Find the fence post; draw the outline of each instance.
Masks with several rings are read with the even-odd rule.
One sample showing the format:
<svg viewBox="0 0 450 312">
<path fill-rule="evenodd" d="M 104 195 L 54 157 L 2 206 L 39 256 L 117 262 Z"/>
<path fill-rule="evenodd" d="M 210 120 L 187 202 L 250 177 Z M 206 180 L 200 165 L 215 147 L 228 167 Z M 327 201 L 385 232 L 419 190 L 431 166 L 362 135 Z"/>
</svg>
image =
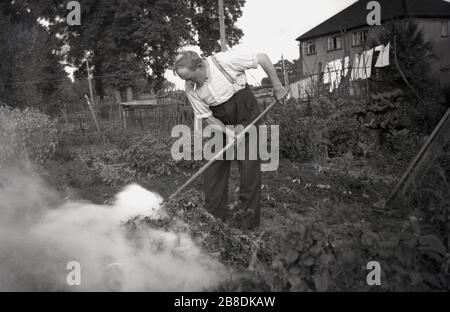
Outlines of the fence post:
<svg viewBox="0 0 450 312">
<path fill-rule="evenodd" d="M 83 136 L 85 135 L 85 132 L 84 131 L 82 119 L 80 115 L 78 115 L 78 117 L 80 128 L 81 131 Z"/>
<path fill-rule="evenodd" d="M 90 101 L 89 98 L 86 93 L 85 97 L 87 101 L 88 107 L 90 111 L 92 117 L 96 127 L 97 132 L 101 135 L 100 127 L 99 126 L 95 113 L 93 105 Z"/>
<path fill-rule="evenodd" d="M 139 112 L 139 120 L 141 129 L 141 133 L 144 133 L 144 128 L 142 118 L 142 109 L 140 109 Z"/>
</svg>

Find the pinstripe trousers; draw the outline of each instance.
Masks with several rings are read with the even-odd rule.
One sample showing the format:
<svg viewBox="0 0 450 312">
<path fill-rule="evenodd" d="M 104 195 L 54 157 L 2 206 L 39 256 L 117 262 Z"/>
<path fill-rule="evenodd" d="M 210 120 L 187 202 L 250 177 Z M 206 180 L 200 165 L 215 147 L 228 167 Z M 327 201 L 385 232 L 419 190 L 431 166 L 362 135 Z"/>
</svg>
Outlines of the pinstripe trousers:
<svg viewBox="0 0 450 312">
<path fill-rule="evenodd" d="M 250 140 L 251 136 L 245 135 L 245 152 L 245 160 L 237 160 L 240 179 L 239 208 L 240 216 L 237 221 L 240 227 L 249 229 L 258 227 L 260 223 L 260 209 L 261 175 L 259 149 L 259 145 L 256 141 L 257 151 L 257 160 L 249 160 Z M 203 184 L 205 195 L 205 207 L 212 215 L 226 222 L 227 205 L 228 201 L 228 183 L 231 164 L 232 160 L 226 160 L 224 156 L 224 160 L 217 160 L 204 172 L 203 179 Z M 261 112 L 259 105 L 248 85 L 244 89 L 237 92 L 226 102 L 217 106 L 210 107 L 213 113 L 213 116 L 220 120 L 226 125 L 243 125 L 244 127 L 251 123 Z M 256 124 L 257 130 L 260 123 Z M 252 139 L 256 139 L 253 135 Z"/>
</svg>

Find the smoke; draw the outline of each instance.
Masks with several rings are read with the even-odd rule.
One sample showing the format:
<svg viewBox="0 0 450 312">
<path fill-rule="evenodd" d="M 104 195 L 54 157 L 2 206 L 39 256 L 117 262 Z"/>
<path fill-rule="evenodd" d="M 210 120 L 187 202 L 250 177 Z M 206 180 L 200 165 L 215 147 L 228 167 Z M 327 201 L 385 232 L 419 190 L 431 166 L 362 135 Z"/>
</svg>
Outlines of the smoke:
<svg viewBox="0 0 450 312">
<path fill-rule="evenodd" d="M 224 268 L 220 263 L 201 251 L 185 230 L 169 231 L 161 229 L 141 226 L 133 231 L 122 224 L 138 215 L 158 220 L 167 216 L 162 206 L 163 198 L 135 184 L 125 187 L 110 205 L 97 205 L 86 202 L 65 202 L 35 174 L 16 170 L 0 171 L 0 291 L 198 291 L 212 289 L 221 281 L 224 275 Z M 180 223 L 180 229 L 187 226 Z"/>
</svg>

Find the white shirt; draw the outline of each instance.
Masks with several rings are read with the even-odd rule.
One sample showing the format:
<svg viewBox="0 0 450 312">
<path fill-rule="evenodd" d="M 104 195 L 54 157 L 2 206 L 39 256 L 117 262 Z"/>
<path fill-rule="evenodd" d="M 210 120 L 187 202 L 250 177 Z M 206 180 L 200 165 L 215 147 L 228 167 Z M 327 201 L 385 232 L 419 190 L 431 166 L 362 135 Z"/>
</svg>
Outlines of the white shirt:
<svg viewBox="0 0 450 312">
<path fill-rule="evenodd" d="M 390 65 L 389 55 L 390 45 L 390 41 L 387 46 L 381 45 L 375 47 L 375 51 L 380 51 L 378 58 L 376 62 L 375 67 L 384 67 Z"/>
<path fill-rule="evenodd" d="M 214 106 L 219 105 L 227 101 L 237 92 L 245 88 L 247 81 L 245 70 L 258 68 L 257 53 L 247 53 L 233 49 L 232 51 L 222 52 L 215 54 L 216 59 L 236 83 L 231 83 L 217 67 L 209 56 L 206 60 L 209 66 L 208 79 L 204 82 L 202 86 L 198 88 L 190 82 L 186 81 L 185 89 L 188 98 L 193 108 L 194 112 L 196 118 L 208 118 L 213 115 L 210 106 Z"/>
</svg>

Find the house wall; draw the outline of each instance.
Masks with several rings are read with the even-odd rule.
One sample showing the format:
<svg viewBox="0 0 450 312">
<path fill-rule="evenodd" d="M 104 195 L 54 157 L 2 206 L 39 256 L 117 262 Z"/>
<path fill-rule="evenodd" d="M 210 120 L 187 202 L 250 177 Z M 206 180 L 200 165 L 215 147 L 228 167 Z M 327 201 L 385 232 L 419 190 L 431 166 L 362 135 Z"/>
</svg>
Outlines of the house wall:
<svg viewBox="0 0 450 312">
<path fill-rule="evenodd" d="M 369 41 L 373 38 L 376 38 L 380 30 L 381 30 L 379 26 L 374 26 L 372 27 L 364 27 L 347 32 L 342 37 L 342 48 L 339 50 L 327 51 L 328 45 L 328 36 L 320 37 L 313 40 L 316 45 L 316 54 L 312 55 L 306 55 L 303 52 L 303 74 L 305 75 L 316 74 L 324 70 L 325 64 L 336 59 L 346 57 L 344 56 L 349 56 L 352 61 L 355 54 L 363 52 L 368 47 L 358 46 L 352 47 L 352 32 L 367 30 Z M 320 62 L 322 66 L 320 69 Z"/>
<path fill-rule="evenodd" d="M 303 57 L 302 68 L 303 75 L 307 75 L 316 74 L 324 70 L 326 63 L 339 58 L 350 56 L 351 64 L 355 53 L 359 53 L 374 46 L 362 46 L 352 47 L 352 33 L 356 31 L 368 30 L 368 42 L 377 38 L 382 29 L 382 26 L 367 26 L 347 32 L 342 37 L 342 49 L 334 51 L 327 51 L 328 42 L 327 41 L 329 36 L 325 36 L 314 39 L 316 46 L 316 54 L 312 55 L 306 55 L 302 52 L 299 57 Z M 415 19 L 419 26 L 424 32 L 425 38 L 432 42 L 435 52 L 439 59 L 434 62 L 433 70 L 440 79 L 441 85 L 450 84 L 450 37 L 441 37 L 441 22 L 446 19 L 428 19 Z M 445 20 L 449 21 L 450 19 Z"/>
</svg>

